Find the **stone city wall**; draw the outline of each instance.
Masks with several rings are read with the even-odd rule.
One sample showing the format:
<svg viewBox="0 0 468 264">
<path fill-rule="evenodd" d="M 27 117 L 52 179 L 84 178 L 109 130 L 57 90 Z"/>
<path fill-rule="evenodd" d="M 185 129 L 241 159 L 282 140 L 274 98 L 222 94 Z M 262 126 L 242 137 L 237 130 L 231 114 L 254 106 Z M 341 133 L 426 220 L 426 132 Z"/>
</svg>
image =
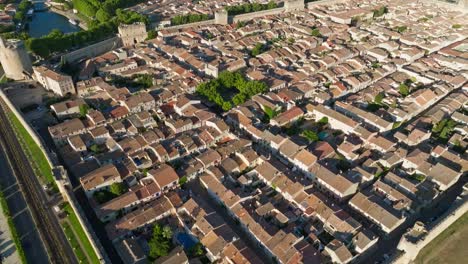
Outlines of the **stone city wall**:
<svg viewBox="0 0 468 264">
<path fill-rule="evenodd" d="M 64 185 L 63 180 L 58 180 L 54 177 L 57 184 L 59 190 L 62 195 L 69 203 L 73 209 L 78 219 L 84 230 L 86 235 L 90 241 L 92 246 L 98 257 L 101 261 L 101 263 L 105 263 L 104 259 L 108 258 L 102 253 L 105 252 L 98 249 L 103 247 L 98 246 L 96 241 L 94 232 L 89 231 L 92 230 L 86 220 L 82 215 L 83 214 L 81 210 L 74 197 L 74 194 L 69 192 L 66 186 Z M 55 166 L 50 158 L 49 153 L 44 147 L 43 141 L 38 137 L 36 133 L 25 120 L 20 112 L 16 108 L 2 90 L 0 90 L 0 99 L 2 99 L 11 110 L 39 147 L 45 155 L 46 159 L 52 169 Z"/>
<path fill-rule="evenodd" d="M 347 0 L 320 0 L 318 1 L 310 2 L 305 4 L 307 9 L 311 9 L 316 6 L 321 5 L 325 5 L 339 3 L 345 2 Z"/>
<path fill-rule="evenodd" d="M 249 13 L 237 15 L 235 16 L 229 16 L 229 22 L 238 23 L 236 22 L 251 20 L 255 18 L 271 15 L 274 15 L 282 13 L 285 11 L 284 7 L 279 7 L 281 8 L 278 8 Z"/>
<path fill-rule="evenodd" d="M 122 46 L 122 43 L 120 38 L 116 36 L 106 40 L 99 42 L 77 50 L 73 51 L 62 56 L 62 60 L 69 63 L 73 63 L 91 58 L 98 56 Z"/>
<path fill-rule="evenodd" d="M 212 19 L 208 20 L 191 23 L 185 24 L 173 26 L 165 27 L 161 28 L 157 28 L 155 29 L 170 30 L 174 30 L 187 28 L 199 26 L 210 25 L 215 24 L 215 19 Z"/>
</svg>

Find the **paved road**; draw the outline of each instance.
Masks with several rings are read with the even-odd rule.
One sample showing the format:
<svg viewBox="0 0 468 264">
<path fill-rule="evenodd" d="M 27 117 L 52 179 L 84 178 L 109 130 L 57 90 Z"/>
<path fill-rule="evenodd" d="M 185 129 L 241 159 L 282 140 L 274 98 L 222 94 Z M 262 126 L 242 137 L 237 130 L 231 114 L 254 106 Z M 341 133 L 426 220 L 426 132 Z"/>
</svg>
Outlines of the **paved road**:
<svg viewBox="0 0 468 264">
<path fill-rule="evenodd" d="M 12 173 L 5 157 L 3 148 L 0 147 L 0 173 L 1 171 L 0 183 L 3 192 L 6 198 L 8 206 L 13 217 L 13 221 L 18 233 L 21 238 L 21 242 L 28 262 L 33 263 L 37 260 L 37 263 L 49 263 L 48 256 L 35 225 L 22 193 L 20 191 L 16 179 Z"/>
<path fill-rule="evenodd" d="M 31 166 L 28 158 L 24 152 L 9 122 L 5 111 L 10 111 L 3 101 L 0 101 L 0 105 L 3 109 L 0 112 L 0 140 L 4 147 L 5 153 L 11 161 L 12 170 L 14 171 L 24 197 L 29 207 L 34 220 L 35 225 L 38 230 L 49 256 L 50 261 L 53 263 L 67 264 L 68 263 L 77 263 L 74 253 L 65 236 L 51 207 L 49 206 L 47 197 L 42 188 L 37 176 Z M 24 227 L 24 224 L 17 227 Z"/>
</svg>

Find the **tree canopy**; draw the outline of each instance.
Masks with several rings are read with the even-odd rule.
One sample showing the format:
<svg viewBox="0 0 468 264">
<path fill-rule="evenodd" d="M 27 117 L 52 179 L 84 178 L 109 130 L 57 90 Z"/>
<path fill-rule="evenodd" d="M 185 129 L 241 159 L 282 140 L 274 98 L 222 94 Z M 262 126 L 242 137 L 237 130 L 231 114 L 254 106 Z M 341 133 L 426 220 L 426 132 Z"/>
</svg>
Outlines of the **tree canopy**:
<svg viewBox="0 0 468 264">
<path fill-rule="evenodd" d="M 311 35 L 315 37 L 320 37 L 321 35 L 320 30 L 317 28 L 315 28 L 311 30 Z"/>
<path fill-rule="evenodd" d="M 267 86 L 265 83 L 258 81 L 248 81 L 238 72 L 232 73 L 228 71 L 224 71 L 219 74 L 218 78 L 202 83 L 197 86 L 197 93 L 205 97 L 209 101 L 220 107 L 223 111 L 227 111 L 233 107 L 243 103 L 254 95 L 267 91 Z"/>
<path fill-rule="evenodd" d="M 306 130 L 302 132 L 302 136 L 303 136 L 311 143 L 319 141 L 319 137 L 317 133 L 311 130 Z"/>
<path fill-rule="evenodd" d="M 404 97 L 408 96 L 410 92 L 409 88 L 406 84 L 402 83 L 399 86 L 399 93 Z"/>
<path fill-rule="evenodd" d="M 153 228 L 153 232 L 152 237 L 150 240 L 148 244 L 150 249 L 149 255 L 153 260 L 163 256 L 167 256 L 172 246 L 171 239 L 172 241 L 172 230 L 167 226 L 162 227 L 160 224 L 155 224 Z"/>
<path fill-rule="evenodd" d="M 387 13 L 388 13 L 388 8 L 387 6 L 384 6 L 380 7 L 380 8 L 373 11 L 373 16 L 374 18 L 382 16 Z"/>
<path fill-rule="evenodd" d="M 238 5 L 225 7 L 225 8 L 228 13 L 228 15 L 232 16 L 242 14 L 267 10 L 273 9 L 279 7 L 277 3 L 273 1 L 270 1 L 270 2 L 266 4 L 254 3 L 249 3 Z"/>
<path fill-rule="evenodd" d="M 176 25 L 180 25 L 185 24 L 198 22 L 208 20 L 211 18 L 206 14 L 195 14 L 191 13 L 193 14 L 182 15 L 178 15 L 172 18 L 171 19 L 171 25 L 175 26 Z"/>
<path fill-rule="evenodd" d="M 268 121 L 276 117 L 280 112 L 275 109 L 270 108 L 272 107 L 267 106 L 263 106 L 263 112 L 264 110 L 266 120 Z"/>
<path fill-rule="evenodd" d="M 120 182 L 121 183 L 112 183 L 110 186 L 110 192 L 115 195 L 118 196 L 119 196 L 126 192 L 126 188 L 124 183 Z"/>
<path fill-rule="evenodd" d="M 255 57 L 256 56 L 268 50 L 268 46 L 265 44 L 261 43 L 257 43 L 253 49 L 251 51 L 251 56 Z"/>
</svg>

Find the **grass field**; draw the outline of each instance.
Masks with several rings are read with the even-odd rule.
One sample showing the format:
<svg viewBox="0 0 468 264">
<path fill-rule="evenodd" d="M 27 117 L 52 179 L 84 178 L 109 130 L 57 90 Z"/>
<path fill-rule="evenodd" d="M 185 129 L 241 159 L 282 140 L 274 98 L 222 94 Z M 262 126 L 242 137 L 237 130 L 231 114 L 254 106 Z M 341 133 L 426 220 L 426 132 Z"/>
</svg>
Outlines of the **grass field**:
<svg viewBox="0 0 468 264">
<path fill-rule="evenodd" d="M 68 203 L 64 208 L 64 209 L 67 213 L 69 222 L 71 224 L 75 234 L 77 234 L 78 238 L 83 246 L 85 251 L 92 260 L 92 263 L 96 263 L 96 264 L 100 263 L 100 262 L 91 244 L 91 243 L 86 235 L 84 230 L 71 206 Z"/>
<path fill-rule="evenodd" d="M 65 234 L 76 256 L 80 263 L 88 263 L 88 260 L 79 243 L 77 240 L 75 235 L 72 229 L 68 223 L 64 222 L 61 224 Z"/>
<path fill-rule="evenodd" d="M 438 236 L 425 247 L 422 250 L 417 257 L 415 261 L 416 264 L 452 264 L 465 263 L 468 258 L 468 252 L 467 248 L 468 242 L 468 213 L 466 213 L 461 217 L 448 228 Z"/>
<path fill-rule="evenodd" d="M 55 187 L 53 189 L 57 189 L 55 181 L 53 176 L 51 167 L 49 164 L 45 155 L 41 149 L 36 143 L 32 137 L 13 112 L 9 112 L 9 118 L 20 140 L 26 147 L 26 152 L 33 162 L 33 166 L 45 181 Z"/>
</svg>

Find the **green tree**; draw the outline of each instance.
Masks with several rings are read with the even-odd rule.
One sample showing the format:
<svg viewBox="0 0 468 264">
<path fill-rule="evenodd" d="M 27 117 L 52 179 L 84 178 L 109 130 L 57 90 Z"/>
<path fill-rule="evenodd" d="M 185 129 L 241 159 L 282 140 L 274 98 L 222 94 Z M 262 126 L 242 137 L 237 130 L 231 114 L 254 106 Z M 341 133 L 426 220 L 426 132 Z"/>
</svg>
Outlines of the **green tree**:
<svg viewBox="0 0 468 264">
<path fill-rule="evenodd" d="M 317 28 L 315 28 L 311 30 L 311 35 L 315 37 L 320 37 L 321 35 L 320 30 Z"/>
<path fill-rule="evenodd" d="M 405 33 L 403 32 L 407 31 L 408 27 L 406 26 L 398 26 L 394 28 L 396 29 L 395 30 L 400 33 Z"/>
<path fill-rule="evenodd" d="M 93 5 L 89 2 L 85 0 L 72 0 L 74 8 L 79 12 L 89 17 L 93 17 L 95 16 L 98 9 L 97 7 Z"/>
<path fill-rule="evenodd" d="M 223 102 L 222 107 L 223 111 L 228 111 L 232 108 L 232 104 L 229 102 Z"/>
<path fill-rule="evenodd" d="M 189 249 L 189 254 L 193 257 L 198 257 L 203 255 L 204 254 L 203 245 L 199 242 L 194 245 L 194 246 Z"/>
<path fill-rule="evenodd" d="M 116 196 L 110 192 L 106 190 L 100 190 L 102 191 L 98 191 L 93 194 L 94 199 L 100 204 L 103 204 L 115 198 Z"/>
<path fill-rule="evenodd" d="M 329 124 L 328 123 L 328 117 L 324 116 L 326 117 L 322 117 L 318 122 L 318 124 L 323 125 Z"/>
<path fill-rule="evenodd" d="M 119 196 L 126 192 L 126 188 L 123 182 L 118 183 L 116 182 L 117 183 L 112 183 L 110 186 L 110 192 L 115 195 L 118 196 Z"/>
<path fill-rule="evenodd" d="M 374 101 L 374 103 L 380 105 L 382 105 L 383 97 L 384 99 L 384 95 L 383 93 L 379 93 L 375 96 Z"/>
<path fill-rule="evenodd" d="M 408 96 L 410 92 L 409 89 L 409 88 L 406 84 L 402 83 L 399 86 L 399 93 L 404 97 Z"/>
<path fill-rule="evenodd" d="M 162 235 L 164 238 L 169 240 L 170 239 L 171 239 L 173 234 L 171 228 L 168 226 L 164 226 L 162 231 Z"/>
<path fill-rule="evenodd" d="M 181 186 L 185 184 L 186 182 L 187 184 L 187 180 L 188 182 L 187 176 L 184 176 L 180 178 L 179 181 L 179 185 L 181 185 Z"/>
<path fill-rule="evenodd" d="M 253 48 L 251 52 L 251 56 L 255 57 L 256 56 L 262 53 L 266 50 L 266 45 L 265 45 L 261 43 L 257 43 L 254 48 Z"/>
<path fill-rule="evenodd" d="M 100 152 L 99 146 L 96 144 L 94 144 L 89 147 L 90 151 L 96 154 Z"/>
<path fill-rule="evenodd" d="M 263 110 L 265 114 L 266 118 L 268 121 L 275 118 L 279 113 L 280 112 L 275 109 L 270 108 L 272 107 L 267 106 L 263 106 Z"/>
<path fill-rule="evenodd" d="M 373 15 L 374 18 L 377 17 L 383 16 L 384 14 L 388 13 L 388 8 L 387 6 L 383 6 L 378 9 L 374 10 Z"/>
<path fill-rule="evenodd" d="M 158 34 L 156 30 L 150 30 L 149 29 L 148 34 L 147 40 L 153 39 L 157 37 Z"/>
<path fill-rule="evenodd" d="M 156 259 L 162 256 L 167 256 L 171 247 L 171 245 L 172 231 L 168 230 L 168 226 L 163 228 L 160 224 L 155 224 L 153 228 L 153 232 L 152 237 L 149 242 L 148 244 L 150 249 L 149 255 L 152 260 Z"/>
<path fill-rule="evenodd" d="M 319 138 L 317 133 L 311 130 L 306 130 L 302 132 L 302 136 L 303 136 L 311 143 L 319 141 Z"/>
<path fill-rule="evenodd" d="M 100 8 L 96 13 L 96 19 L 100 22 L 105 22 L 110 20 L 111 18 L 110 14 L 107 12 L 102 8 Z"/>
<path fill-rule="evenodd" d="M 80 113 L 80 117 L 84 118 L 88 113 L 89 109 L 89 106 L 86 104 L 81 105 L 79 107 Z"/>
</svg>

